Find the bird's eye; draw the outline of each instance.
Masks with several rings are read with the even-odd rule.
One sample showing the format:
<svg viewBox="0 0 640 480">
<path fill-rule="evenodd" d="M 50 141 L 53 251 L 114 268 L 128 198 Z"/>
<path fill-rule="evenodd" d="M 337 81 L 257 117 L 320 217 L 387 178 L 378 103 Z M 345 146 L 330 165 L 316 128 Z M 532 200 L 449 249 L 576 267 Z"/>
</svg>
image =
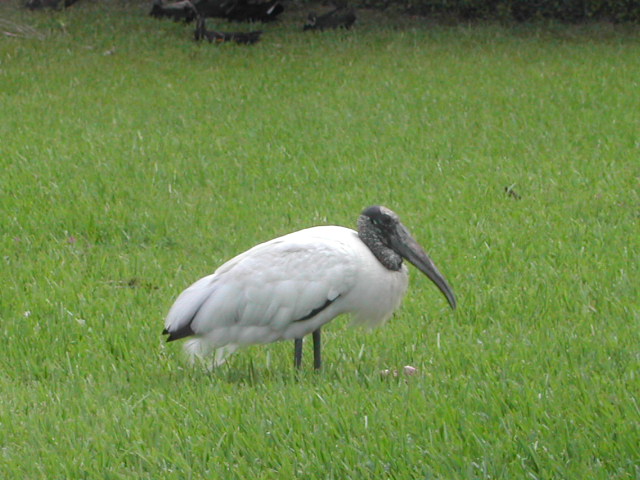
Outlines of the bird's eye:
<svg viewBox="0 0 640 480">
<path fill-rule="evenodd" d="M 391 218 L 387 215 L 381 215 L 375 217 L 371 219 L 371 222 L 375 225 L 381 227 L 388 227 L 391 223 Z"/>
</svg>

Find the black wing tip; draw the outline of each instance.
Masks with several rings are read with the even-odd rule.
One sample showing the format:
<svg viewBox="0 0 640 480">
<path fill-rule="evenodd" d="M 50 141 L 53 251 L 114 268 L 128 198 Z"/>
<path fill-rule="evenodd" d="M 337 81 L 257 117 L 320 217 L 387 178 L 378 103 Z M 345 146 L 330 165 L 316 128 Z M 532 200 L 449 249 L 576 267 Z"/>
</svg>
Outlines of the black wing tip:
<svg viewBox="0 0 640 480">
<path fill-rule="evenodd" d="M 165 341 L 170 342 L 191 336 L 195 334 L 188 324 L 187 326 L 183 328 L 173 332 L 168 331 L 165 327 L 162 332 L 162 335 L 169 335 Z"/>
<path fill-rule="evenodd" d="M 294 323 L 304 321 L 312 318 L 331 305 L 340 295 L 337 295 L 335 298 L 331 299 L 327 299 L 325 303 L 321 306 L 314 309 L 306 315 L 300 318 L 293 321 L 292 323 Z"/>
</svg>

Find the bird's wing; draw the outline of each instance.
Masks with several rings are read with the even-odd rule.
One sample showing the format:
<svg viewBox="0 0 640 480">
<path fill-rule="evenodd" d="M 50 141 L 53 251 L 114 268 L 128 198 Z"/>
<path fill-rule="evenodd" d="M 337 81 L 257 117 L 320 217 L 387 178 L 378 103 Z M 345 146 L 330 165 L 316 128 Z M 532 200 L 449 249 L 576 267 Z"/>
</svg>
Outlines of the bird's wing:
<svg viewBox="0 0 640 480">
<path fill-rule="evenodd" d="M 277 331 L 297 321 L 303 321 L 352 289 L 356 281 L 357 267 L 350 243 L 354 241 L 354 231 L 340 227 L 318 227 L 298 232 L 261 244 L 234 258 L 222 266 L 212 275 L 200 279 L 181 294 L 173 305 L 166 319 L 166 329 L 170 333 L 188 328 L 191 334 L 204 335 L 213 330 L 235 325 L 268 327 Z"/>
</svg>

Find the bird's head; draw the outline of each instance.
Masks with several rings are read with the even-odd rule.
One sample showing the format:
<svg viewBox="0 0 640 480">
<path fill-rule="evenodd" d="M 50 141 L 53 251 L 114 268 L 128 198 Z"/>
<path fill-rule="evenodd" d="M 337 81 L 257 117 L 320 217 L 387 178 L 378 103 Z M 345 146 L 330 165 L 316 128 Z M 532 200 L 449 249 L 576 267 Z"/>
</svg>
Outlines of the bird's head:
<svg viewBox="0 0 640 480">
<path fill-rule="evenodd" d="M 402 263 L 402 259 L 406 259 L 428 277 L 437 286 L 447 299 L 452 308 L 456 308 L 456 299 L 453 291 L 444 277 L 424 250 L 413 237 L 408 230 L 401 222 L 397 214 L 385 206 L 372 206 L 365 209 L 361 214 L 358 220 L 358 235 L 382 264 L 390 270 L 400 270 Z"/>
</svg>

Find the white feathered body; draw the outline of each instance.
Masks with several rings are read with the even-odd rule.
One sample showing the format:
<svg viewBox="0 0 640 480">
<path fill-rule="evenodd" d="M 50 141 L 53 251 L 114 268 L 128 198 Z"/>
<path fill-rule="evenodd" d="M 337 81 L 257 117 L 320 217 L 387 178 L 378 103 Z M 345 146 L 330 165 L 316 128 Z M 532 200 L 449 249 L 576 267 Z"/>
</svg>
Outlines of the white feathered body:
<svg viewBox="0 0 640 480">
<path fill-rule="evenodd" d="M 408 274 L 406 266 L 397 271 L 387 270 L 376 258 L 354 230 L 336 226 L 321 226 L 298 231 L 258 245 L 226 262 L 212 274 L 199 280 L 182 292 L 171 308 L 164 324 L 168 332 L 176 331 L 189 323 L 194 335 L 185 345 L 188 352 L 201 356 L 219 348 L 215 363 L 220 363 L 239 346 L 300 338 L 314 331 L 340 314 L 351 313 L 355 323 L 374 327 L 386 321 L 400 304 L 408 286 Z"/>
</svg>

